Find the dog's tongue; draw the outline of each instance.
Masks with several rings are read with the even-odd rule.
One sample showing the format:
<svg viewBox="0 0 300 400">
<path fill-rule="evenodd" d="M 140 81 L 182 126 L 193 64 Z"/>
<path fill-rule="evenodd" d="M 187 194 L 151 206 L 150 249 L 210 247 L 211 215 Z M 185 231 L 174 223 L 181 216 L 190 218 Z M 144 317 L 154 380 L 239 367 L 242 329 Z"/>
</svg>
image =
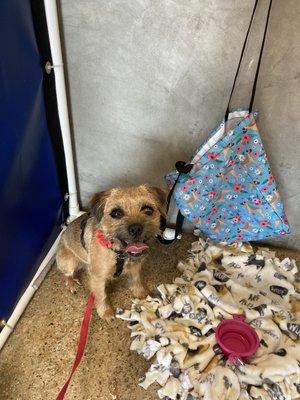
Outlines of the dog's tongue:
<svg viewBox="0 0 300 400">
<path fill-rule="evenodd" d="M 138 243 L 131 243 L 126 247 L 125 251 L 128 253 L 136 254 L 140 254 L 145 251 L 149 248 L 147 244 L 140 242 L 136 242 Z"/>
</svg>

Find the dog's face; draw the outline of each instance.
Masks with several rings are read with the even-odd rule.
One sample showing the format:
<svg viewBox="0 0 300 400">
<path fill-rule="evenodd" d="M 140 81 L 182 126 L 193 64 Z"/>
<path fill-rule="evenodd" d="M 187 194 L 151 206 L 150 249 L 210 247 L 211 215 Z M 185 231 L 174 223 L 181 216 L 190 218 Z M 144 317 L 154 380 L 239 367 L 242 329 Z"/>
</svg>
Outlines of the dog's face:
<svg viewBox="0 0 300 400">
<path fill-rule="evenodd" d="M 166 197 L 164 191 L 158 188 L 143 185 L 138 187 L 118 188 L 112 189 L 105 192 L 98 193 L 93 196 L 90 209 L 93 216 L 106 237 L 114 243 L 120 249 L 135 257 L 143 255 L 147 249 L 149 244 L 160 231 L 162 218 L 165 218 L 165 209 Z"/>
</svg>

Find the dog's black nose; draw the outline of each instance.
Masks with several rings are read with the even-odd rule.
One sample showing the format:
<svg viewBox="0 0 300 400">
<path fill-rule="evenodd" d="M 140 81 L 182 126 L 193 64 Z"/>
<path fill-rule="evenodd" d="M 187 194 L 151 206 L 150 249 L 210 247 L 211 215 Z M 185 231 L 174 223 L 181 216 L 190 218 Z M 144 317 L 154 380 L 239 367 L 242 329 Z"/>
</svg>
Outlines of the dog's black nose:
<svg viewBox="0 0 300 400">
<path fill-rule="evenodd" d="M 128 231 L 131 237 L 136 238 L 140 236 L 143 230 L 143 226 L 140 224 L 132 224 L 128 227 Z"/>
</svg>

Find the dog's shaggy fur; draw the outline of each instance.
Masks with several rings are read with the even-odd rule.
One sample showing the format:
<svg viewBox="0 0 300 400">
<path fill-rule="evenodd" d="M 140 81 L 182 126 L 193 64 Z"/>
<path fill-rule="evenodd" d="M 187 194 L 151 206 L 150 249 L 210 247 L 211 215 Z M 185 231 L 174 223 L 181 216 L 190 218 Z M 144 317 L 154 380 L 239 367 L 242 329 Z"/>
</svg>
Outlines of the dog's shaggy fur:
<svg viewBox="0 0 300 400">
<path fill-rule="evenodd" d="M 115 315 L 106 293 L 106 285 L 116 272 L 117 252 L 125 257 L 124 272 L 129 274 L 132 292 L 135 297 L 142 298 L 147 295 L 147 289 L 141 280 L 141 269 L 145 256 L 145 252 L 138 254 L 131 254 L 126 252 L 126 248 L 135 243 L 150 244 L 156 235 L 160 233 L 161 219 L 165 217 L 165 204 L 166 200 L 164 191 L 158 188 L 143 185 L 138 187 L 118 188 L 95 194 L 90 202 L 90 213 L 82 215 L 71 223 L 63 234 L 59 244 L 56 259 L 58 267 L 66 277 L 67 288 L 74 293 L 78 283 L 77 273 L 83 264 L 87 265 L 87 270 L 89 275 L 90 289 L 95 294 L 95 303 L 98 314 L 103 318 L 109 318 Z M 112 245 L 112 249 L 102 246 L 97 240 L 96 235 L 100 230 Z"/>
</svg>

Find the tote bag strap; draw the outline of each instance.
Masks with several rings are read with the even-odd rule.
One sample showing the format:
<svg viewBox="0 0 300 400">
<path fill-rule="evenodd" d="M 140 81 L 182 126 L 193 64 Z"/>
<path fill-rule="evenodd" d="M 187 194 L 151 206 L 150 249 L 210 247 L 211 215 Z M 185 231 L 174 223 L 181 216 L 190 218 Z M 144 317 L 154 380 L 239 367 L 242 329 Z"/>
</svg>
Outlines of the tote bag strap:
<svg viewBox="0 0 300 400">
<path fill-rule="evenodd" d="M 253 105 L 255 96 L 257 83 L 259 74 L 262 57 L 266 39 L 268 27 L 270 16 L 272 4 L 273 0 L 270 0 L 268 9 L 264 31 L 261 48 L 256 71 L 253 85 L 252 90 L 252 92 L 249 107 L 249 111 L 252 112 Z"/>
<path fill-rule="evenodd" d="M 178 173 L 178 175 L 172 187 L 169 192 L 167 199 L 167 206 L 166 213 L 168 214 L 169 209 L 172 196 L 174 192 L 177 183 L 179 179 L 182 174 L 188 174 L 191 170 L 193 166 L 192 164 L 187 164 L 183 161 L 177 161 L 175 165 L 175 167 Z M 177 216 L 175 226 L 175 232 L 174 239 L 167 239 L 161 236 L 157 236 L 157 239 L 163 244 L 171 244 L 176 238 L 180 238 L 182 233 L 182 229 L 184 221 L 184 217 L 179 210 Z M 167 219 L 163 218 L 162 225 L 162 230 L 165 230 L 166 226 L 166 220 Z"/>
<path fill-rule="evenodd" d="M 225 124 L 227 122 L 230 110 L 230 105 L 243 59 L 249 36 L 252 27 L 256 12 L 258 4 L 260 0 L 255 0 L 255 1 L 245 39 L 243 44 L 239 61 L 238 66 L 236 71 L 227 106 L 225 113 L 224 120 Z M 262 41 L 256 70 L 253 83 L 250 101 L 249 106 L 249 112 L 252 112 L 252 109 L 256 91 L 257 84 L 261 62 L 267 33 L 268 27 L 272 4 L 273 0 L 269 0 L 269 4 L 267 13 L 265 26 Z M 175 165 L 178 174 L 177 178 L 172 187 L 169 193 L 167 200 L 167 212 L 168 212 L 172 196 L 179 179 L 183 173 L 186 174 L 190 172 L 193 166 L 192 164 L 187 164 L 183 161 L 178 161 Z M 159 241 L 164 244 L 170 244 L 177 238 L 181 237 L 183 224 L 184 222 L 184 218 L 179 209 L 177 216 L 175 227 L 175 235 L 173 239 L 168 239 L 158 236 Z M 166 219 L 163 222 L 164 227 L 166 227 Z"/>
<path fill-rule="evenodd" d="M 255 16 L 258 4 L 260 0 L 255 0 L 255 2 L 247 31 L 243 45 L 237 69 L 235 75 L 227 106 L 225 113 L 225 118 L 224 116 L 225 123 L 227 122 L 230 110 L 230 105 L 235 88 L 237 80 L 240 70 L 248 40 Z M 267 33 L 272 4 L 273 0 L 269 0 L 269 4 L 267 13 L 266 20 L 261 46 L 255 74 L 252 89 L 250 101 L 249 106 L 249 112 L 252 112 L 253 105 L 255 96 L 260 67 Z"/>
</svg>

